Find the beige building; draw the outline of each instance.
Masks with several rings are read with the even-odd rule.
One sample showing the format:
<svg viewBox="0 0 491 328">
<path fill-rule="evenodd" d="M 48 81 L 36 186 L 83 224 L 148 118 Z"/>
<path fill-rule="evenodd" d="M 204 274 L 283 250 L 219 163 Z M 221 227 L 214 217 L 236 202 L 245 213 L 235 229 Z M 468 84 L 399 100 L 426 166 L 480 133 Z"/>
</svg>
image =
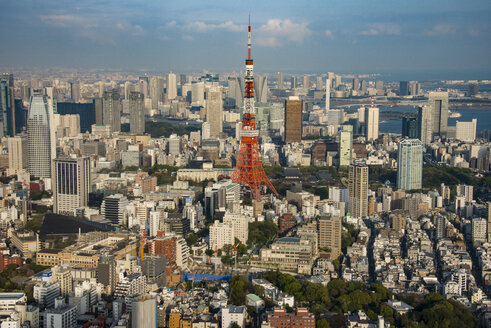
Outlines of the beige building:
<svg viewBox="0 0 491 328">
<path fill-rule="evenodd" d="M 280 270 L 295 271 L 301 273 L 310 273 L 312 264 L 314 260 L 312 256 L 312 245 L 308 239 L 293 237 L 285 237 L 279 239 L 268 248 L 262 248 L 260 253 L 261 265 L 270 268 L 276 268 Z"/>
<path fill-rule="evenodd" d="M 364 165 L 349 165 L 348 189 L 348 193 L 349 197 L 348 208 L 349 213 L 354 217 L 364 217 L 368 216 L 368 177 L 369 173 L 368 166 Z"/>
<path fill-rule="evenodd" d="M 16 136 L 8 138 L 8 175 L 15 175 L 27 169 L 28 165 L 27 155 L 28 151 L 27 136 Z"/>
<path fill-rule="evenodd" d="M 341 253 L 341 240 L 342 226 L 342 222 L 341 218 L 335 217 L 321 216 L 318 221 L 319 241 L 319 246 L 322 250 L 328 248 L 330 251 L 331 259 L 336 259 Z"/>
<path fill-rule="evenodd" d="M 222 249 L 224 245 L 234 245 L 234 226 L 230 223 L 222 223 L 215 219 L 214 225 L 210 226 L 209 243 L 210 248 L 214 251 L 219 250 L 217 249 Z"/>
<path fill-rule="evenodd" d="M 218 86 L 211 86 L 206 89 L 207 100 L 206 98 L 206 120 L 210 125 L 210 138 L 219 138 L 223 130 L 223 106 L 222 91 L 222 87 Z"/>
</svg>

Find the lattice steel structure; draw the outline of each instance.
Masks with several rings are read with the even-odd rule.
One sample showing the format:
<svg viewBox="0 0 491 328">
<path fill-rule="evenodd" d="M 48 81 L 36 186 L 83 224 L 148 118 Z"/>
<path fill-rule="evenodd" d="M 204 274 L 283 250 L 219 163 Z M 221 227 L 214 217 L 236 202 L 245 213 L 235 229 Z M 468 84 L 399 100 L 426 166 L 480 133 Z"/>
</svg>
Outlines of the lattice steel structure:
<svg viewBox="0 0 491 328">
<path fill-rule="evenodd" d="M 244 109 L 242 118 L 241 137 L 239 152 L 235 169 L 231 177 L 232 181 L 249 187 L 253 198 L 260 201 L 261 188 L 261 184 L 264 184 L 277 195 L 278 194 L 269 179 L 266 175 L 262 166 L 257 140 L 258 136 L 258 132 L 256 125 L 254 101 L 253 74 L 253 61 L 251 57 L 251 33 L 250 18 L 249 16 L 248 37 L 248 57 L 246 61 L 245 92 L 244 101 Z"/>
</svg>

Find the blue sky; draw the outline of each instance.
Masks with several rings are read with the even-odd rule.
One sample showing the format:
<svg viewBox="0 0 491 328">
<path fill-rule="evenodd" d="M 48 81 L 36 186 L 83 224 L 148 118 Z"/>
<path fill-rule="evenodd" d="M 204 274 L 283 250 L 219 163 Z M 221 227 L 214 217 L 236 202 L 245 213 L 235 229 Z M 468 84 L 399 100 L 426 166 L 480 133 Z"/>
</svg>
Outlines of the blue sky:
<svg viewBox="0 0 491 328">
<path fill-rule="evenodd" d="M 454 71 L 487 74 L 491 71 L 491 0 L 436 0 L 432 1 L 380 0 L 329 0 L 293 1 L 289 0 L 229 1 L 130 1 L 126 0 L 74 1 L 0 0 L 0 67 L 26 67 L 113 68 L 127 70 L 135 70 L 187 72 L 207 69 L 211 71 L 241 71 L 246 54 L 247 32 L 247 14 L 251 14 L 253 37 L 253 56 L 256 70 L 267 72 L 281 71 L 292 72 L 365 72 Z"/>
</svg>

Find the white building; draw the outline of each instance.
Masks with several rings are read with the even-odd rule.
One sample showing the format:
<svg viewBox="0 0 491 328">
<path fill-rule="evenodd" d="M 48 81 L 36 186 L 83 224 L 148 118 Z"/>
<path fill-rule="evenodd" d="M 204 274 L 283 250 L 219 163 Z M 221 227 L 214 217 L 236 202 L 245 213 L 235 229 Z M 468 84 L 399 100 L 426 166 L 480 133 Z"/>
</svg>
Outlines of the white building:
<svg viewBox="0 0 491 328">
<path fill-rule="evenodd" d="M 379 133 L 379 108 L 375 107 L 369 107 L 365 109 L 366 132 L 366 137 L 367 141 L 372 141 L 378 139 Z"/>
<path fill-rule="evenodd" d="M 231 328 L 233 323 L 237 323 L 239 327 L 244 328 L 245 324 L 246 312 L 246 307 L 244 306 L 237 306 L 229 305 L 228 307 L 224 307 L 221 311 L 222 315 L 222 323 L 221 327 L 224 328 Z"/>
<path fill-rule="evenodd" d="M 418 139 L 403 139 L 398 144 L 398 156 L 397 185 L 398 189 L 407 190 L 422 189 L 423 152 L 423 143 Z"/>
<path fill-rule="evenodd" d="M 223 246 L 227 244 L 232 245 L 234 244 L 234 228 L 232 224 L 221 223 L 216 219 L 214 223 L 211 227 L 210 225 L 209 242 L 209 246 L 211 250 L 216 251 L 223 248 Z"/>
<path fill-rule="evenodd" d="M 249 219 L 246 215 L 237 213 L 233 213 L 227 212 L 223 218 L 223 224 L 232 224 L 233 228 L 234 241 L 236 237 L 241 243 L 245 244 L 248 239 L 248 229 Z"/>
<path fill-rule="evenodd" d="M 477 124 L 477 119 L 472 119 L 472 121 L 470 122 L 462 122 L 457 120 L 456 123 L 456 139 L 461 141 L 468 142 L 474 142 L 476 138 Z"/>
<path fill-rule="evenodd" d="M 483 218 L 475 218 L 473 219 L 472 220 L 472 239 L 473 243 L 480 242 L 486 242 L 487 238 L 487 220 Z"/>
</svg>

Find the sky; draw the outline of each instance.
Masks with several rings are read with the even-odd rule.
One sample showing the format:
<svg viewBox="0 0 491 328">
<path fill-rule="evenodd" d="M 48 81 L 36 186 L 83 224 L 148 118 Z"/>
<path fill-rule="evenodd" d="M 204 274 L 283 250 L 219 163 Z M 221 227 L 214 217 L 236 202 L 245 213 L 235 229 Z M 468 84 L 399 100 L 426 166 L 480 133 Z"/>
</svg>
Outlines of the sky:
<svg viewBox="0 0 491 328">
<path fill-rule="evenodd" d="M 343 73 L 377 73 L 407 76 L 414 72 L 444 74 L 454 72 L 455 78 L 478 79 L 491 78 L 491 1 L 487 0 L 304 0 L 284 0 L 240 1 L 236 0 L 190 1 L 159 0 L 155 1 L 103 0 L 96 1 L 0 0 L 0 68 L 30 67 L 101 68 L 124 70 L 190 72 L 207 70 L 213 72 L 242 72 L 247 51 L 247 22 L 250 13 L 252 29 L 252 51 L 256 71 L 272 73 L 278 71 L 304 73 L 324 73 L 328 71 Z"/>
</svg>

